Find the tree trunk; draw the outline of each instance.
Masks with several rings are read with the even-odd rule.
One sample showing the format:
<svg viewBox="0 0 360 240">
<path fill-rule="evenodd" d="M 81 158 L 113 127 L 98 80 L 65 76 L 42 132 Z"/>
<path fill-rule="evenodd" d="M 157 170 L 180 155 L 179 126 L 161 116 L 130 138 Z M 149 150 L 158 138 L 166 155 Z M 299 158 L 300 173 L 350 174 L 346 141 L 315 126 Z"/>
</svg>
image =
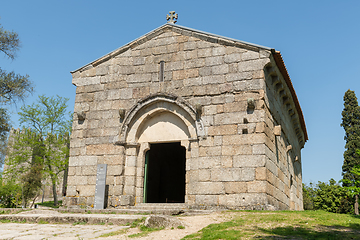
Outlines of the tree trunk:
<svg viewBox="0 0 360 240">
<path fill-rule="evenodd" d="M 359 215 L 359 206 L 358 199 L 358 195 L 359 194 L 355 195 L 355 202 L 354 207 L 355 211 L 355 215 Z"/>
<path fill-rule="evenodd" d="M 53 194 L 54 202 L 54 206 L 57 206 L 58 204 L 58 202 L 56 190 L 56 182 L 54 181 L 52 181 Z"/>
</svg>

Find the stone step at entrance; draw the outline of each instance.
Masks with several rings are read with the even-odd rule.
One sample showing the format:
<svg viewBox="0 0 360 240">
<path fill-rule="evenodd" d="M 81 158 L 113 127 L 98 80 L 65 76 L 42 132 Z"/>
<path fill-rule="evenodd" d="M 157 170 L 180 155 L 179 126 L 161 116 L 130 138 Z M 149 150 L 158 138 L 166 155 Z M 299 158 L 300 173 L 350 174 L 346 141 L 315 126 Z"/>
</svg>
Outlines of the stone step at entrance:
<svg viewBox="0 0 360 240">
<path fill-rule="evenodd" d="M 136 211 L 140 211 L 152 214 L 176 215 L 178 215 L 189 211 L 189 210 L 188 206 L 184 203 L 139 203 L 134 206 L 128 208 Z"/>
<path fill-rule="evenodd" d="M 180 209 L 187 210 L 188 208 L 188 206 L 184 203 L 139 203 L 134 206 L 130 208 L 137 209 L 146 209 L 150 210 L 163 209 Z"/>
</svg>

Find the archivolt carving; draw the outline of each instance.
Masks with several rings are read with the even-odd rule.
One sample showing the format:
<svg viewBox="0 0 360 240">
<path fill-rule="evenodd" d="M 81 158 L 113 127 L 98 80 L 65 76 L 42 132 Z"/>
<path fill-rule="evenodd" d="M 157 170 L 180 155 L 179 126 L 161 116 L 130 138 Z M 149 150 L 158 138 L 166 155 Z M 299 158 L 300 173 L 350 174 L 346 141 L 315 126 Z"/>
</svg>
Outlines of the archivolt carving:
<svg viewBox="0 0 360 240">
<path fill-rule="evenodd" d="M 169 112 L 174 114 L 178 117 L 183 120 L 185 124 L 189 127 L 190 138 L 195 139 L 193 138 L 205 137 L 204 125 L 201 118 L 197 118 L 197 113 L 195 109 L 188 103 L 183 99 L 174 95 L 162 93 L 152 95 L 140 100 L 128 111 L 127 111 L 121 126 L 120 129 L 119 134 L 114 144 L 123 145 L 127 145 L 138 144 L 134 142 L 137 132 L 137 128 L 139 128 L 142 123 L 153 116 L 157 113 L 164 112 Z M 130 134 L 132 136 L 127 136 Z"/>
</svg>

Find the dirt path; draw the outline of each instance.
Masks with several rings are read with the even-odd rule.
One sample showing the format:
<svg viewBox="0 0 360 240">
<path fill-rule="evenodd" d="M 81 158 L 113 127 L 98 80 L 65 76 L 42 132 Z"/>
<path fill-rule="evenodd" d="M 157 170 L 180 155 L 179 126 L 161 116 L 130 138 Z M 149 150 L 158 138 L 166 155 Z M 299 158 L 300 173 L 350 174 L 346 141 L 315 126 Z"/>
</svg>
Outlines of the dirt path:
<svg viewBox="0 0 360 240">
<path fill-rule="evenodd" d="M 166 229 L 150 233 L 148 236 L 136 238 L 129 238 L 126 236 L 140 232 L 138 229 L 129 229 L 125 235 L 120 236 L 120 235 L 104 238 L 102 239 L 121 239 L 119 240 L 128 239 L 132 239 L 155 240 L 177 240 L 182 238 L 190 234 L 195 233 L 212 223 L 219 223 L 225 220 L 225 216 L 220 213 L 211 213 L 213 214 L 204 215 L 190 216 L 178 217 L 184 224 L 185 228 L 183 229 L 173 228 L 175 229 Z"/>
<path fill-rule="evenodd" d="M 121 230 L 128 227 L 113 225 L 90 225 L 88 224 L 84 225 L 62 224 L 43 224 L 11 223 L 0 223 L 0 239 L 78 239 L 94 239 L 102 235 L 116 231 L 121 232 Z M 189 234 L 195 233 L 208 225 L 212 223 L 218 223 L 225 220 L 224 214 L 220 213 L 213 213 L 205 215 L 188 216 L 178 217 L 186 228 L 182 229 L 175 228 L 173 229 L 164 229 L 160 231 L 151 232 L 148 236 L 137 238 L 132 238 L 126 237 L 129 235 L 140 232 L 137 228 L 130 228 L 124 233 L 117 235 L 106 237 L 102 237 L 97 239 L 154 239 L 167 240 L 180 239 Z"/>
</svg>

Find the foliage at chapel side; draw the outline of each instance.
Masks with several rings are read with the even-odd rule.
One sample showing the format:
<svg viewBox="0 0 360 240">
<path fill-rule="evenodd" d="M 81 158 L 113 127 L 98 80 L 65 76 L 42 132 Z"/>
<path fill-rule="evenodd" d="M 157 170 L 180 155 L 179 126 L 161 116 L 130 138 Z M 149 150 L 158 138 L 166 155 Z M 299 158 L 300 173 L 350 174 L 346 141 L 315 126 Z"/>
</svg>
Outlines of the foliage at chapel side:
<svg viewBox="0 0 360 240">
<path fill-rule="evenodd" d="M 350 90 L 345 91 L 344 100 L 344 109 L 342 113 L 342 121 L 341 125 L 345 131 L 345 135 L 344 139 L 346 142 L 345 147 L 344 158 L 344 162 L 342 168 L 342 172 L 343 178 L 342 180 L 343 186 L 347 188 L 351 195 L 355 197 L 355 201 L 354 206 L 355 214 L 359 215 L 358 204 L 358 198 L 360 190 L 360 186 L 359 183 L 360 179 L 360 175 L 357 170 L 360 166 L 360 154 L 358 154 L 360 147 L 360 109 L 355 92 Z"/>
<path fill-rule="evenodd" d="M 22 181 L 26 184 L 32 183 L 33 189 L 33 194 L 28 194 L 34 198 L 42 185 L 41 181 L 45 179 L 50 179 L 52 186 L 54 200 L 54 204 L 57 205 L 57 194 L 56 190 L 58 182 L 61 180 L 59 176 L 67 171 L 69 155 L 69 136 L 71 128 L 71 116 L 67 109 L 67 104 L 68 99 L 59 96 L 53 97 L 48 97 L 41 95 L 36 103 L 21 107 L 20 116 L 20 122 L 24 128 L 17 131 L 9 141 L 10 150 L 6 164 L 7 166 L 5 174 L 11 178 L 17 178 L 18 176 L 27 177 L 27 181 Z"/>
</svg>

